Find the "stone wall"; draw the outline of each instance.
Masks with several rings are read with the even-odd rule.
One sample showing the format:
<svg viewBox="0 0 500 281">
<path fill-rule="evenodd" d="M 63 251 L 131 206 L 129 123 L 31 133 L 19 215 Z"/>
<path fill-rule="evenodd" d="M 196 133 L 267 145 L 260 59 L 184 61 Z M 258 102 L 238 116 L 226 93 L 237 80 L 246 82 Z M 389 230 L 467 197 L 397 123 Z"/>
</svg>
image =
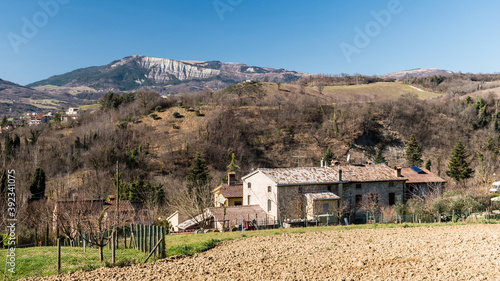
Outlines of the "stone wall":
<svg viewBox="0 0 500 281">
<path fill-rule="evenodd" d="M 282 186 L 278 186 L 278 197 L 279 215 L 279 219 L 295 219 L 302 218 L 306 217 L 307 210 L 306 209 L 307 203 L 304 194 L 305 192 L 318 191 L 330 191 L 336 194 L 338 189 L 337 184 L 332 184 L 326 185 L 304 185 Z"/>
</svg>

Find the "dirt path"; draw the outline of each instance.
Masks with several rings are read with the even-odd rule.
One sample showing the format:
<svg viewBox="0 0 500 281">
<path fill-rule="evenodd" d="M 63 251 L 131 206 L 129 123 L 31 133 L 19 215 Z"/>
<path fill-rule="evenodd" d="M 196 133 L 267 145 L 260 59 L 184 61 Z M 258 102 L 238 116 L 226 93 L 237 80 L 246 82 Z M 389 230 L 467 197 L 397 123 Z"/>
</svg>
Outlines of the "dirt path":
<svg viewBox="0 0 500 281">
<path fill-rule="evenodd" d="M 211 250 L 191 257 L 177 259 L 173 258 L 152 263 L 123 268 L 104 268 L 89 272 L 79 272 L 72 274 L 29 280 L 425 280 L 500 280 L 500 225 L 471 225 L 424 228 L 376 229 L 323 232 L 248 238 L 234 241 L 225 242 Z"/>
<path fill-rule="evenodd" d="M 422 92 L 425 91 L 421 89 L 411 85 L 408 86 L 418 91 Z"/>
</svg>

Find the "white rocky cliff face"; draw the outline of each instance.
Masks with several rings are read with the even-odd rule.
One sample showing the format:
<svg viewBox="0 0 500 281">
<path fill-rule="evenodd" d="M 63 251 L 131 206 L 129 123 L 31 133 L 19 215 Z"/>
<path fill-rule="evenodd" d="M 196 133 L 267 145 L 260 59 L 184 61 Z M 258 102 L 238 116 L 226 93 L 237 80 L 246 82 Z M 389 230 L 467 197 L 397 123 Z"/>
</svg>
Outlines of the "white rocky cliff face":
<svg viewBox="0 0 500 281">
<path fill-rule="evenodd" d="M 204 68 L 197 67 L 183 62 L 169 59 L 149 57 L 141 57 L 138 62 L 140 66 L 144 68 L 150 70 L 146 78 L 154 80 L 157 83 L 165 83 L 171 80 L 171 76 L 175 76 L 180 80 L 200 79 L 204 79 L 216 76 L 220 74 L 220 70 Z"/>
</svg>

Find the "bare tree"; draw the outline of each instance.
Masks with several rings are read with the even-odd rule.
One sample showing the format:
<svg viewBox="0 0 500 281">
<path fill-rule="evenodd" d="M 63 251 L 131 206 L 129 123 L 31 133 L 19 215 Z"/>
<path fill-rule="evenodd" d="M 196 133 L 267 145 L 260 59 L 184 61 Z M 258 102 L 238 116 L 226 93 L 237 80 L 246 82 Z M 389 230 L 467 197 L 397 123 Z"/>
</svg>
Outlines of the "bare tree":
<svg viewBox="0 0 500 281">
<path fill-rule="evenodd" d="M 319 93 L 320 94 L 322 95 L 323 94 L 323 90 L 325 86 L 323 83 L 320 83 L 316 84 L 316 87 Z"/>
<path fill-rule="evenodd" d="M 361 210 L 363 210 L 367 212 L 373 216 L 373 217 L 375 221 L 376 214 L 379 213 L 381 205 L 380 200 L 381 202 L 381 198 L 380 194 L 377 189 L 373 189 L 372 191 L 363 195 L 362 200 L 362 204 Z"/>
<path fill-rule="evenodd" d="M 101 212 L 98 217 L 91 218 L 84 221 L 80 230 L 81 235 L 83 236 L 86 241 L 99 247 L 100 261 L 103 262 L 104 260 L 103 252 L 103 248 L 108 244 L 111 238 L 109 231 L 110 227 L 109 226 L 105 226 L 104 221 L 103 223 L 105 214 L 109 207 L 105 207 Z"/>
<path fill-rule="evenodd" d="M 181 213 L 187 216 L 191 219 L 193 223 L 200 225 L 202 229 L 207 228 L 208 226 L 208 218 L 209 220 L 207 209 L 208 208 L 213 206 L 213 196 L 211 192 L 211 187 L 208 183 L 199 188 L 193 189 L 193 192 L 188 192 L 187 188 L 178 192 L 176 197 L 173 198 L 171 202 L 171 207 L 177 210 Z"/>
</svg>

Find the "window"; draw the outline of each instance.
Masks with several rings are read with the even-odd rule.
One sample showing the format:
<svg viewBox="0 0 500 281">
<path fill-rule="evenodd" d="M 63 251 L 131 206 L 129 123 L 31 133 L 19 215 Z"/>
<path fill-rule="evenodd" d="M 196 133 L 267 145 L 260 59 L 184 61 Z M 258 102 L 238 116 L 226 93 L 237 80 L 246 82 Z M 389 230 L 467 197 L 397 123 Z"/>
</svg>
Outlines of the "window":
<svg viewBox="0 0 500 281">
<path fill-rule="evenodd" d="M 268 200 L 268 212 L 271 212 L 272 206 L 272 201 L 270 200 Z"/>
<path fill-rule="evenodd" d="M 390 181 L 392 182 L 389 182 L 388 186 L 390 187 L 394 187 L 394 182 Z"/>
<path fill-rule="evenodd" d="M 234 204 L 236 206 L 241 206 L 242 205 L 242 201 L 235 201 Z"/>
<path fill-rule="evenodd" d="M 356 187 L 357 189 L 361 189 L 362 187 L 363 186 L 359 183 L 360 184 L 356 184 Z"/>
<path fill-rule="evenodd" d="M 252 183 L 248 182 L 247 187 L 250 188 L 251 188 L 251 184 Z"/>
<path fill-rule="evenodd" d="M 272 190 L 271 186 L 268 186 L 268 192 L 272 192 Z"/>
<path fill-rule="evenodd" d="M 328 214 L 329 212 L 329 203 L 325 203 L 322 205 L 323 209 L 323 214 Z"/>
<path fill-rule="evenodd" d="M 389 205 L 394 205 L 395 203 L 395 193 L 391 193 L 387 194 L 389 195 Z"/>
<path fill-rule="evenodd" d="M 356 207 L 360 207 L 362 204 L 362 195 L 356 195 L 355 198 Z"/>
<path fill-rule="evenodd" d="M 248 205 L 251 205 L 251 195 L 248 195 Z"/>
</svg>

